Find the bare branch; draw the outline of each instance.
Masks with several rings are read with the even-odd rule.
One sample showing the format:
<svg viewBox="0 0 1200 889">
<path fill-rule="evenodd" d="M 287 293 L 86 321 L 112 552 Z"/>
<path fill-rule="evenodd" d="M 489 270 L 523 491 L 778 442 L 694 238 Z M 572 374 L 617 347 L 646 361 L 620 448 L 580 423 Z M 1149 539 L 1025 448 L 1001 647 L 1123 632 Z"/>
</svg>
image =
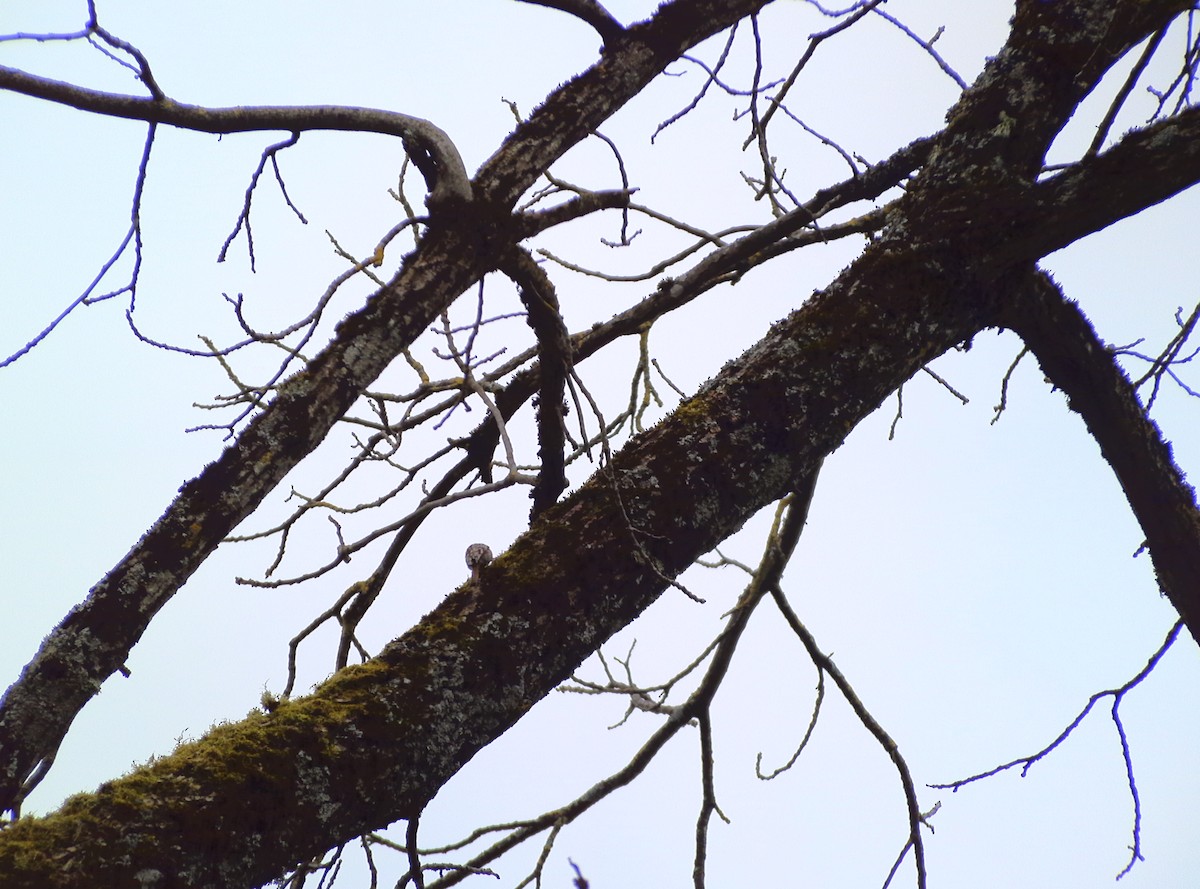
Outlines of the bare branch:
<svg viewBox="0 0 1200 889">
<path fill-rule="evenodd" d="M 917 886 L 922 889 L 928 884 L 923 842 L 920 830 L 924 820 L 919 805 L 911 773 L 896 743 L 869 711 L 829 656 L 821 651 L 811 633 L 798 618 L 780 587 L 776 583 L 771 590 L 772 597 L 789 626 L 800 640 L 815 665 L 830 676 L 860 721 L 875 738 L 893 763 L 900 777 L 909 817 L 909 830 L 908 845 L 913 849 L 917 873 Z"/>
<path fill-rule="evenodd" d="M 932 788 L 949 789 L 955 792 L 967 785 L 993 776 L 1021 765 L 1021 777 L 1025 776 L 1033 765 L 1049 756 L 1070 737 L 1099 701 L 1106 697 L 1113 699 L 1110 715 L 1120 741 L 1127 782 L 1133 805 L 1133 820 L 1131 854 L 1129 862 L 1117 876 L 1119 880 L 1128 873 L 1137 861 L 1142 860 L 1140 842 L 1141 806 L 1133 770 L 1131 755 L 1123 723 L 1120 717 L 1119 708 L 1126 694 L 1139 685 L 1151 674 L 1168 651 L 1174 644 L 1184 626 L 1184 621 L 1180 620 L 1174 624 L 1157 650 L 1151 655 L 1142 669 L 1120 687 L 1095 693 L 1071 722 L 1053 741 L 1034 753 L 959 780 L 941 784 L 930 784 Z"/>
<path fill-rule="evenodd" d="M 246 191 L 242 210 L 234 228 L 223 244 L 218 254 L 218 262 L 223 262 L 226 258 L 228 250 L 240 230 L 244 227 L 246 234 L 248 252 L 251 270 L 255 270 L 255 262 L 252 230 L 250 220 L 250 208 L 255 188 L 268 160 L 272 165 L 276 178 L 287 204 L 303 224 L 307 224 L 306 218 L 292 202 L 287 193 L 278 165 L 278 152 L 299 143 L 300 132 L 293 132 L 287 139 L 273 144 L 264 149 L 258 166 L 253 173 Z"/>
<path fill-rule="evenodd" d="M 939 29 L 933 38 L 926 40 L 918 36 L 905 24 L 879 7 L 875 7 L 870 11 L 883 18 L 909 37 L 918 45 L 938 64 L 939 68 L 963 90 L 968 89 L 968 84 L 941 56 L 936 50 L 933 45 L 941 34 L 943 30 Z"/>
<path fill-rule="evenodd" d="M 21 358 L 53 332 L 64 319 L 80 306 L 101 302 L 125 293 L 130 293 L 130 306 L 126 316 L 130 327 L 136 331 L 132 319 L 132 311 L 135 305 L 137 285 L 143 257 L 142 250 L 141 207 L 146 181 L 148 165 L 155 140 L 156 126 L 152 125 L 148 128 L 138 166 L 130 212 L 130 225 L 119 245 L 105 262 L 86 289 L 38 334 L 14 353 L 0 361 L 0 368 L 6 367 Z M 126 283 L 114 290 L 99 294 L 95 292 L 111 270 L 133 244 L 133 267 Z"/>
<path fill-rule="evenodd" d="M 399 137 L 427 181 L 430 209 L 470 203 L 473 195 L 469 178 L 457 148 L 446 133 L 428 120 L 380 109 L 339 106 L 243 106 L 227 108 L 210 108 L 180 103 L 163 95 L 147 97 L 106 93 L 37 76 L 6 66 L 0 66 L 0 88 L 99 114 L 168 125 L 189 130 L 219 134 L 278 129 L 294 133 L 312 130 L 326 130 L 374 133 Z"/>
<path fill-rule="evenodd" d="M 560 10 L 568 13 L 587 23 L 597 31 L 602 39 L 606 48 L 621 38 L 625 32 L 625 28 L 596 0 L 520 0 L 518 1 Z"/>
<path fill-rule="evenodd" d="M 1139 58 L 1129 73 L 1125 81 L 1110 105 L 1103 119 L 1096 129 L 1096 133 L 1083 157 L 1090 157 L 1096 155 L 1104 145 L 1116 117 L 1163 40 L 1169 28 L 1165 25 L 1151 37 Z"/>
</svg>

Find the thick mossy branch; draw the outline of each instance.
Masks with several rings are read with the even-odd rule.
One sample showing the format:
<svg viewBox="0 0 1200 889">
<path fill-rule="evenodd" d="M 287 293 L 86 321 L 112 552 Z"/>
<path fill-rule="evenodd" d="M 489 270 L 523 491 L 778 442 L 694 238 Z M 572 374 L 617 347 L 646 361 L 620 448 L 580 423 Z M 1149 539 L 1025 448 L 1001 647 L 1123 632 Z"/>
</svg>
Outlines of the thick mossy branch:
<svg viewBox="0 0 1200 889">
<path fill-rule="evenodd" d="M 576 495 L 550 508 L 511 549 L 367 665 L 345 670 L 312 695 L 213 734 L 43 819 L 24 820 L 0 834 L 0 882 L 7 887 L 120 885 L 141 869 L 154 868 L 182 885 L 256 885 L 343 840 L 418 812 L 452 774 L 562 681 L 602 642 L 644 610 L 676 574 L 738 528 L 757 510 L 797 486 L 884 397 L 923 364 L 985 324 L 996 292 L 987 283 L 942 275 L 933 263 L 914 264 L 874 249 L 821 296 L 796 313 L 663 423 L 638 437 Z M 60 838 L 69 834 L 77 869 L 54 865 Z M 94 814 L 118 804 L 128 821 L 115 838 L 111 823 Z M 985 294 L 979 301 L 958 298 L 963 291 Z"/>
</svg>

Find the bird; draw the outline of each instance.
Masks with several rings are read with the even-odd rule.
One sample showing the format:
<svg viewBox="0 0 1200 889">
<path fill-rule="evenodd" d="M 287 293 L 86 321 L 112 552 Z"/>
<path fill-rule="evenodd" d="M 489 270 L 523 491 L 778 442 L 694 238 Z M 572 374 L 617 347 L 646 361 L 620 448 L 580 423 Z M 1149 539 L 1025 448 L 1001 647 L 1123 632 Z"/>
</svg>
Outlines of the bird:
<svg viewBox="0 0 1200 889">
<path fill-rule="evenodd" d="M 465 554 L 465 563 L 471 571 L 471 581 L 478 582 L 481 569 L 491 562 L 494 554 L 486 544 L 474 543 L 467 547 Z"/>
</svg>

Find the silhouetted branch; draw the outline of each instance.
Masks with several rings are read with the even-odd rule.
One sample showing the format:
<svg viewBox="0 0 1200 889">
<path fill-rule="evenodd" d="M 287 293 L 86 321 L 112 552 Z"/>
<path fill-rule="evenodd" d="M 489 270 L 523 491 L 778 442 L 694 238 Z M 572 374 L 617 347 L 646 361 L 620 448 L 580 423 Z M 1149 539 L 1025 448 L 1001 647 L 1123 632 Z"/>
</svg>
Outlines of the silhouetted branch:
<svg viewBox="0 0 1200 889">
<path fill-rule="evenodd" d="M 1069 738 L 1101 699 L 1111 696 L 1113 700 L 1110 714 L 1120 742 L 1128 787 L 1130 791 L 1134 811 L 1130 860 L 1118 875 L 1117 880 L 1128 873 L 1137 861 L 1142 860 L 1140 843 L 1141 805 L 1133 770 L 1131 755 L 1123 723 L 1120 717 L 1119 708 L 1126 694 L 1141 683 L 1152 673 L 1168 650 L 1173 646 L 1184 625 L 1180 619 L 1174 624 L 1157 650 L 1150 656 L 1145 665 L 1136 675 L 1119 687 L 1093 694 L 1080 712 L 1056 738 L 1035 753 L 953 782 L 928 785 L 933 788 L 957 791 L 968 784 L 982 780 L 1019 766 L 1022 778 L 1027 774 L 1034 764 L 1046 758 Z"/>
<path fill-rule="evenodd" d="M 606 47 L 618 40 L 625 32 L 624 28 L 597 0 L 518 0 L 523 2 L 564 11 L 587 23 L 599 33 Z"/>
<path fill-rule="evenodd" d="M 564 397 L 568 374 L 572 366 L 571 342 L 560 312 L 559 301 L 553 285 L 546 273 L 523 248 L 515 247 L 502 261 L 500 269 L 516 283 L 527 314 L 527 321 L 537 338 L 540 372 L 537 419 L 540 465 L 538 480 L 532 492 L 531 521 L 555 502 L 567 485 L 564 461 L 565 430 L 564 421 Z"/>
<path fill-rule="evenodd" d="M 162 95 L 147 97 L 108 93 L 40 77 L 6 66 L 0 66 L 0 88 L 99 114 L 172 126 L 195 131 L 221 134 L 267 130 L 280 130 L 296 133 L 311 130 L 367 132 L 399 137 L 427 181 L 430 208 L 470 203 L 473 194 L 469 178 L 457 148 L 447 134 L 428 120 L 385 110 L 344 106 L 244 106 L 225 108 L 210 108 L 181 103 Z"/>
<path fill-rule="evenodd" d="M 1193 487 L 1186 481 L 1157 425 L 1148 418 L 1128 378 L 1078 308 L 1047 275 L 1030 274 L 1027 286 L 1014 296 L 1003 322 L 1018 334 L 1034 354 L 1049 381 L 1068 396 L 1071 409 L 1080 414 L 1114 472 L 1144 533 L 1161 589 L 1181 615 L 1194 638 L 1200 641 L 1200 590 L 1195 579 L 1200 576 L 1200 512 Z"/>
</svg>

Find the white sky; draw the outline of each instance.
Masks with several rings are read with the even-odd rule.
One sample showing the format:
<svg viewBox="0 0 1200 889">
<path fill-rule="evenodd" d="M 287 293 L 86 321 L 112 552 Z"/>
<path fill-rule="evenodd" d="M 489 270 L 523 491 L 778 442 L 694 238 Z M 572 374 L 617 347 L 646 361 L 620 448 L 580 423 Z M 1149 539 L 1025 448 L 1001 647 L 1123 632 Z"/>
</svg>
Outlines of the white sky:
<svg viewBox="0 0 1200 889">
<path fill-rule="evenodd" d="M 895 440 L 888 441 L 893 399 L 826 462 L 807 531 L 784 582 L 798 611 L 908 758 L 918 782 L 949 781 L 1037 750 L 1055 737 L 1094 692 L 1119 685 L 1140 669 L 1175 620 L 1137 549 L 1142 538 L 1096 445 L 1028 358 L 1015 373 L 1004 417 L 990 426 L 1003 372 L 1020 348 L 1013 335 L 984 334 L 934 367 L 971 401 L 965 407 L 926 376 L 909 383 Z M 14 679 L 46 633 L 136 541 L 183 483 L 221 450 L 220 433 L 183 431 L 214 418 L 192 406 L 229 389 L 216 365 L 143 347 L 127 332 L 124 297 L 76 312 L 34 351 L 0 373 L 6 432 L 0 442 L 0 544 L 7 618 L 0 623 L 0 675 Z M 596 57 L 597 37 L 562 13 L 506 1 L 158 4 L 100 0 L 101 24 L 145 51 L 170 96 L 198 104 L 340 103 L 384 107 L 429 118 L 450 132 L 473 171 L 513 127 L 507 98 L 525 112 Z M 290 193 L 311 222 L 301 227 L 265 176 L 253 209 L 259 273 L 250 275 L 242 240 L 224 265 L 214 263 L 268 133 L 228 137 L 161 131 L 143 209 L 145 252 L 136 318 L 148 335 L 191 347 L 236 333 L 220 292 L 245 293 L 252 319 L 266 329 L 300 314 L 342 268 L 323 231 L 363 256 L 402 213 L 385 191 L 396 184 L 400 146 L 382 137 L 310 133 L 280 158 Z M 906 834 L 902 793 L 886 758 L 831 689 L 813 743 L 793 770 L 767 784 L 753 777 L 756 752 L 769 767 L 788 759 L 808 719 L 816 676 L 795 641 L 764 604 L 716 704 L 717 796 L 732 824 L 712 824 L 708 885 L 879 886 Z M 78 718 L 52 773 L 26 807 L 36 813 L 255 706 L 264 687 L 282 688 L 287 640 L 373 563 L 373 550 L 339 573 L 304 587 L 265 592 L 233 584 L 235 575 L 259 576 L 273 554 L 265 548 L 223 547 L 160 615 L 130 658 L 131 679 L 113 678 Z M 1 94 L 0 353 L 16 351 L 84 288 L 123 236 L 144 128 Z M 1119 744 L 1103 702 L 1069 742 L 1022 780 L 1009 773 L 957 793 L 923 789 L 923 806 L 943 801 L 926 845 L 932 886 L 1106 886 L 1125 864 L 1133 817 Z M 484 751 L 436 798 L 422 825 L 424 843 L 447 842 L 480 823 L 520 819 L 562 803 L 623 762 L 658 723 L 643 713 L 613 732 L 622 701 L 553 695 L 508 735 Z M 719 93 L 648 146 L 656 124 L 686 104 L 701 82 L 698 70 L 678 65 L 602 129 L 620 144 L 640 202 L 711 228 L 765 220 L 766 208 L 750 202 L 738 170 L 755 171 L 733 100 Z M 1122 882 L 1125 887 L 1191 887 L 1200 868 L 1200 777 L 1193 740 L 1200 734 L 1200 656 L 1186 635 L 1122 708 L 1141 796 L 1143 861 Z M 937 127 L 958 90 L 903 34 L 873 21 L 819 51 L 790 105 L 812 127 L 873 161 Z M 1176 307 L 1195 304 L 1195 190 L 1049 258 L 1045 264 L 1114 344 L 1145 337 L 1152 353 L 1171 335 Z M 548 885 L 569 886 L 568 854 L 594 885 L 689 885 L 698 785 L 696 733 L 685 733 L 638 783 L 562 833 L 547 871 Z M 853 259 L 861 241 L 807 249 L 712 294 L 655 328 L 651 343 L 664 369 L 689 393 Z M 463 580 L 462 550 L 477 539 L 499 551 L 524 528 L 526 493 L 509 492 L 431 519 L 379 603 L 364 640 L 377 650 Z M 693 569 L 684 580 L 710 600 L 700 607 L 671 592 L 605 650 L 622 657 L 635 637 L 638 680 L 664 680 L 707 642 L 743 584 L 736 572 Z M 938 49 L 969 82 L 1001 44 L 1012 3 L 891 1 L 886 9 L 925 37 L 946 25 Z M 651 224 L 624 255 L 596 243 L 617 233 L 613 216 L 554 231 L 543 244 L 574 260 L 626 272 L 643 268 L 685 242 Z M 3 43 L 0 63 L 103 89 L 136 91 L 122 71 L 81 46 Z M 776 148 L 798 195 L 846 176 L 843 161 L 795 128 L 776 127 Z M 610 288 L 551 267 L 572 330 L 610 316 L 651 287 Z M 805 4 L 781 1 L 761 16 L 769 60 L 779 77 L 820 22 Z M 84 3 L 6 1 L 0 8 L 0 33 L 76 30 L 86 18 Z M 1196 400 L 1168 388 L 1154 411 L 1185 471 L 1200 465 Z M 562 161 L 560 176 L 599 188 L 620 185 L 608 149 L 587 143 Z M 633 344 L 606 365 L 588 361 L 581 373 L 615 411 L 626 396 Z M 290 483 L 312 491 L 348 453 L 343 435 L 298 469 L 266 507 L 277 518 Z M 313 523 L 286 566 L 294 574 L 326 561 L 332 539 L 323 521 Z M 1121 70 L 1062 139 L 1061 160 L 1079 154 Z M 330 667 L 332 637 L 307 644 L 301 687 L 320 681 Z M 766 515 L 722 550 L 748 563 L 758 559 Z M 501 864 L 503 886 L 517 883 L 537 848 Z M 626 23 L 649 14 L 655 3 L 607 4 Z M 344 292 L 330 319 L 358 307 L 365 290 Z M 386 883 L 404 871 L 404 861 L 384 859 Z M 251 376 L 267 365 L 250 358 L 238 366 Z M 439 435 L 471 428 L 478 412 Z"/>
</svg>

